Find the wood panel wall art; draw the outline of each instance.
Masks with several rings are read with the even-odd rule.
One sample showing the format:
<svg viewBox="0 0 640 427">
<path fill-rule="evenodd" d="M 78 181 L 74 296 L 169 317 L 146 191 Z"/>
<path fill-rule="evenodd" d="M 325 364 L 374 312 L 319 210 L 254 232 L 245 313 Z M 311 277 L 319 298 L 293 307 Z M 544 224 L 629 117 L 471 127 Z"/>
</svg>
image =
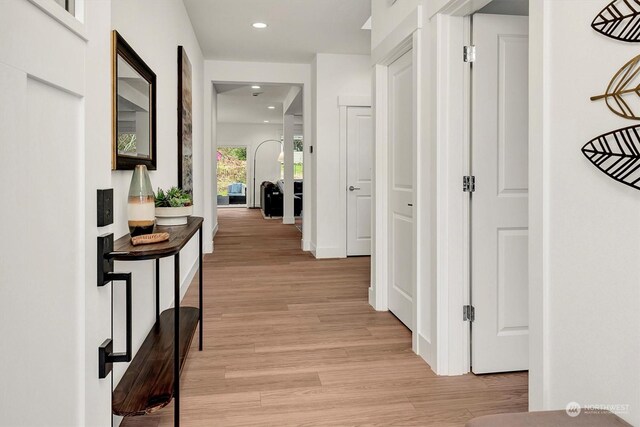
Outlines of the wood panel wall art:
<svg viewBox="0 0 640 427">
<path fill-rule="evenodd" d="M 190 194 L 193 194 L 193 153 L 192 148 L 193 144 L 192 137 L 192 67 L 187 55 L 183 46 L 179 46 L 178 49 L 178 186 Z"/>
</svg>

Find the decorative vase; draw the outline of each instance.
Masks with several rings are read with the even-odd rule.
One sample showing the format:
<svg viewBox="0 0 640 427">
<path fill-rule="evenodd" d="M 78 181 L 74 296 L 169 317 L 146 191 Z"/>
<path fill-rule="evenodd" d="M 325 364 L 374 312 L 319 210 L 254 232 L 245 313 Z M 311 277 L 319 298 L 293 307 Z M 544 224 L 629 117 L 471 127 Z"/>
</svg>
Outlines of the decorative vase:
<svg viewBox="0 0 640 427">
<path fill-rule="evenodd" d="M 162 226 L 167 226 L 186 225 L 188 221 L 188 217 L 192 215 L 193 211 L 193 206 L 173 207 L 155 207 L 155 215 L 157 219 L 157 225 Z"/>
<path fill-rule="evenodd" d="M 147 169 L 145 165 L 137 165 L 133 174 L 130 186 L 128 198 L 128 223 L 131 236 L 135 236 L 152 233 L 155 225 L 155 198 Z"/>
</svg>

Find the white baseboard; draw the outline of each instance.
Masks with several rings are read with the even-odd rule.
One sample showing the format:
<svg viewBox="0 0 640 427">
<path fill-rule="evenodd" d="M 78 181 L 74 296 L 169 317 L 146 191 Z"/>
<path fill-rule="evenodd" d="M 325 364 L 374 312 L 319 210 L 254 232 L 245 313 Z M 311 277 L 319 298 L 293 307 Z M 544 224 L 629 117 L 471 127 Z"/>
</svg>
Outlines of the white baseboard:
<svg viewBox="0 0 640 427">
<path fill-rule="evenodd" d="M 347 258 L 345 253 L 344 248 L 334 247 L 316 247 L 314 255 L 317 259 L 328 259 L 343 258 Z"/>
<path fill-rule="evenodd" d="M 295 224 L 295 218 L 293 217 L 284 217 L 283 220 L 283 224 L 285 224 L 290 225 Z"/>
<path fill-rule="evenodd" d="M 376 306 L 375 289 L 371 286 L 368 289 L 368 302 L 375 310 Z"/>
<path fill-rule="evenodd" d="M 213 253 L 215 244 L 214 241 L 216 235 L 218 231 L 218 223 L 216 223 L 212 229 L 211 234 L 211 239 L 209 242 L 205 242 L 204 248 L 204 252 L 207 253 Z"/>
<path fill-rule="evenodd" d="M 301 239 L 301 246 L 302 250 L 307 252 L 311 251 L 311 245 L 309 241 L 303 239 L 302 241 Z"/>
<path fill-rule="evenodd" d="M 313 256 L 317 258 L 316 253 L 316 247 L 314 243 L 313 242 L 309 242 L 309 250 Z"/>
</svg>

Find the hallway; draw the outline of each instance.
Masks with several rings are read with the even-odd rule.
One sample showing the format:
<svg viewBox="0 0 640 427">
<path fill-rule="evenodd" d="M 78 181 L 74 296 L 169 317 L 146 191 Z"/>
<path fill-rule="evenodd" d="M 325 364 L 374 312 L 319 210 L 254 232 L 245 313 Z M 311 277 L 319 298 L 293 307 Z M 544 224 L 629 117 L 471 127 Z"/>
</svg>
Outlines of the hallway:
<svg viewBox="0 0 640 427">
<path fill-rule="evenodd" d="M 315 260 L 311 255 L 300 250 L 300 233 L 294 226 L 281 224 L 279 220 L 263 220 L 258 210 L 219 209 L 219 231 L 215 239 L 215 250 L 204 261 L 205 293 L 205 344 L 203 352 L 198 352 L 195 339 L 182 375 L 181 424 L 187 426 L 385 425 L 418 425 L 461 426 L 472 417 L 491 413 L 527 411 L 527 373 L 481 376 L 437 377 L 423 360 L 411 351 L 411 334 L 391 313 L 374 311 L 367 302 L 370 261 L 368 257 L 337 260 Z M 169 426 L 174 422 L 171 405 L 155 414 L 125 421 L 122 426 Z M 196 306 L 198 286 L 192 286 L 183 303 Z"/>
</svg>

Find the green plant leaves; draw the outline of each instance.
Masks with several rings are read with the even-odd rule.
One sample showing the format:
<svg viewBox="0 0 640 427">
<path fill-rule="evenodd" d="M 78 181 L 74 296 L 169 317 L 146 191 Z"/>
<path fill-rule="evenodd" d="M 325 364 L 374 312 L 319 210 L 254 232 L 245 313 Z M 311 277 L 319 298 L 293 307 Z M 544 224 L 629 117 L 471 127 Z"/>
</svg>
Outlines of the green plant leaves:
<svg viewBox="0 0 640 427">
<path fill-rule="evenodd" d="M 155 196 L 155 207 L 177 207 L 192 206 L 192 199 L 190 194 L 181 189 L 177 187 L 171 187 L 167 192 L 159 188 Z"/>
</svg>

